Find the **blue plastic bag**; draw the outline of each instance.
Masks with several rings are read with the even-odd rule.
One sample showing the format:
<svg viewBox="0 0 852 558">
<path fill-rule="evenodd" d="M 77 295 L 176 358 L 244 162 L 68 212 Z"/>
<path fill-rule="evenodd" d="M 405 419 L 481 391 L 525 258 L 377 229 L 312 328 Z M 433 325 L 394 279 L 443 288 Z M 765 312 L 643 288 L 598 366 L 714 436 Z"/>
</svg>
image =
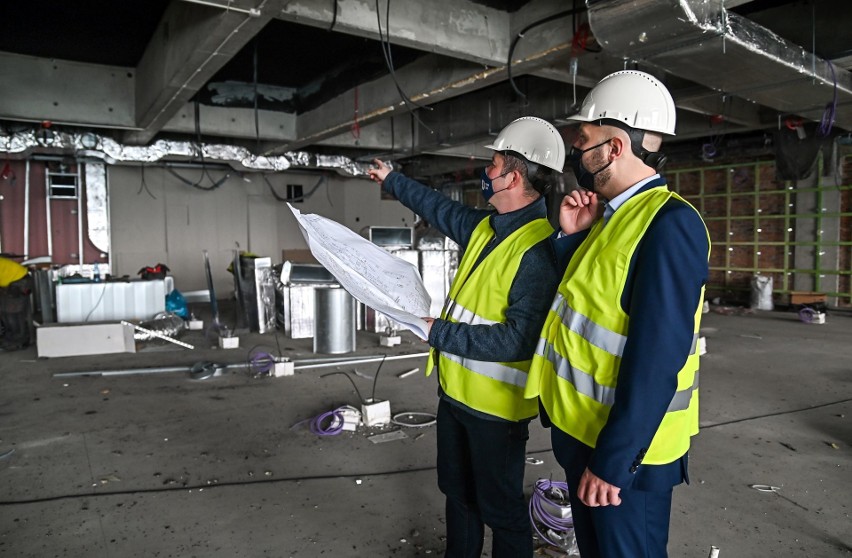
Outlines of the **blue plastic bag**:
<svg viewBox="0 0 852 558">
<path fill-rule="evenodd" d="M 184 319 L 189 319 L 189 313 L 186 301 L 182 294 L 177 289 L 173 289 L 166 297 L 166 311 L 177 315 Z"/>
</svg>

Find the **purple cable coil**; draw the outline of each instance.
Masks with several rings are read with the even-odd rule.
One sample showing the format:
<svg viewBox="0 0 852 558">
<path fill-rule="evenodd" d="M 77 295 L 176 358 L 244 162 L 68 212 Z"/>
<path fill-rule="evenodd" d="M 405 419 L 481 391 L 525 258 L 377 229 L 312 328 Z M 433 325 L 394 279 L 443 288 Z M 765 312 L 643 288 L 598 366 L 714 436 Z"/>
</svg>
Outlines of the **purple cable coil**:
<svg viewBox="0 0 852 558">
<path fill-rule="evenodd" d="M 798 311 L 798 316 L 801 322 L 810 323 L 814 321 L 815 317 L 816 311 L 809 307 L 805 307 Z"/>
<path fill-rule="evenodd" d="M 323 413 L 310 420 L 310 431 L 316 435 L 325 436 L 331 436 L 339 434 L 343 430 L 344 420 L 339 408 L 334 410 Z M 332 419 L 328 426 L 324 427 L 321 424 L 328 418 Z"/>
<path fill-rule="evenodd" d="M 252 371 L 257 374 L 261 374 L 268 373 L 275 366 L 275 358 L 270 353 L 264 352 L 258 352 L 250 356 L 249 360 L 249 364 Z"/>
<path fill-rule="evenodd" d="M 562 491 L 566 496 L 569 492 L 567 483 L 545 479 L 538 479 L 535 484 L 529 504 L 529 515 L 533 528 L 542 540 L 555 547 L 560 547 L 560 543 L 554 541 L 539 530 L 537 522 L 545 527 L 545 531 L 549 529 L 558 532 L 565 532 L 573 530 L 573 519 L 570 512 L 570 504 L 567 517 L 556 517 L 544 508 L 542 501 L 546 500 L 557 506 L 564 507 L 559 503 L 554 501 L 546 495 L 551 488 L 556 488 Z"/>
</svg>

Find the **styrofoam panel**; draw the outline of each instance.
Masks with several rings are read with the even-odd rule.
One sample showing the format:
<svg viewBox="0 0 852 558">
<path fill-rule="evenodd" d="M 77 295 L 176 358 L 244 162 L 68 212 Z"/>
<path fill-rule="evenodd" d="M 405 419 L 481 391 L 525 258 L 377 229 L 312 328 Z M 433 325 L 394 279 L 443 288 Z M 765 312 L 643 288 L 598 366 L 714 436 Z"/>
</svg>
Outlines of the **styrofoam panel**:
<svg viewBox="0 0 852 558">
<path fill-rule="evenodd" d="M 57 322 L 62 323 L 112 321 L 125 320 L 146 320 L 165 310 L 165 287 L 163 279 L 148 281 L 79 283 L 64 283 L 56 285 L 56 302 Z"/>
</svg>

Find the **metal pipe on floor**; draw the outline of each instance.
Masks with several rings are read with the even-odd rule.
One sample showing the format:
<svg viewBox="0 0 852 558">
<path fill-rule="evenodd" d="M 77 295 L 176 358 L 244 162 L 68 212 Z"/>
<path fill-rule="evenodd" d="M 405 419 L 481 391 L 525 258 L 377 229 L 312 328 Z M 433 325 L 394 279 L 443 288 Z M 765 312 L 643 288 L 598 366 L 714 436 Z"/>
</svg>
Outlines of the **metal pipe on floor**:
<svg viewBox="0 0 852 558">
<path fill-rule="evenodd" d="M 169 367 L 159 367 L 132 369 L 112 370 L 71 372 L 55 373 L 52 377 L 59 378 L 71 377 L 94 376 L 113 376 L 139 374 L 147 374 L 188 371 L 190 370 L 191 366 L 173 366 Z"/>
<path fill-rule="evenodd" d="M 65 377 L 96 376 L 114 376 L 137 375 L 178 372 L 191 372 L 197 366 L 209 365 L 216 368 L 225 369 L 236 369 L 249 367 L 250 364 L 241 362 L 241 363 L 224 364 L 212 363 L 196 363 L 192 365 L 143 368 L 118 370 L 88 371 L 74 372 L 56 373 L 52 376 L 56 378 Z"/>
<path fill-rule="evenodd" d="M 420 353 L 382 357 L 378 357 L 344 360 L 333 362 L 317 364 L 299 365 L 294 366 L 294 370 L 317 368 L 340 366 L 351 364 L 357 364 L 377 362 L 415 358 L 428 357 L 428 352 L 424 353 Z"/>
<path fill-rule="evenodd" d="M 340 366 L 351 364 L 367 363 L 415 358 L 427 357 L 429 352 L 390 356 L 371 356 L 353 357 L 345 360 L 337 358 L 318 358 L 293 361 L 301 366 L 295 366 L 293 370 Z M 144 368 L 116 370 L 101 370 L 55 373 L 52 377 L 59 378 L 93 376 L 116 376 L 150 374 L 177 372 L 190 372 L 197 363 L 192 365 L 180 366 L 171 366 Z M 216 364 L 217 367 L 227 369 L 236 369 L 250 367 L 250 363 L 240 362 L 229 364 Z"/>
</svg>

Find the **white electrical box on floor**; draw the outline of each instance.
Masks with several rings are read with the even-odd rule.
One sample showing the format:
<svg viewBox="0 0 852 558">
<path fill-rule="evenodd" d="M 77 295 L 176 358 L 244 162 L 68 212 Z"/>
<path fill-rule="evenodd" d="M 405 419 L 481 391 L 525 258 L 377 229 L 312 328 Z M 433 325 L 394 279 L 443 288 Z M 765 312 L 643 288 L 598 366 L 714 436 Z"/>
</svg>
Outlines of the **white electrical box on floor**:
<svg viewBox="0 0 852 558">
<path fill-rule="evenodd" d="M 124 353 L 136 353 L 133 327 L 119 323 L 104 323 L 102 324 L 58 325 L 42 326 L 36 329 L 38 357 L 56 357 Z"/>
<path fill-rule="evenodd" d="M 811 320 L 807 323 L 816 324 L 826 324 L 826 314 L 822 312 L 817 312 L 812 315 Z"/>
<path fill-rule="evenodd" d="M 389 424 L 391 420 L 390 409 L 390 402 L 386 400 L 377 401 L 370 400 L 362 404 L 361 408 L 363 424 L 368 427 L 373 426 L 377 426 Z"/>
<path fill-rule="evenodd" d="M 281 361 L 274 363 L 273 374 L 275 377 L 290 376 L 294 375 L 294 362 L 290 361 Z"/>
<path fill-rule="evenodd" d="M 239 348 L 239 337 L 234 336 L 232 337 L 219 337 L 219 348 L 224 349 L 235 349 Z"/>
<path fill-rule="evenodd" d="M 379 342 L 380 346 L 391 347 L 401 344 L 401 336 L 380 336 Z"/>
</svg>

